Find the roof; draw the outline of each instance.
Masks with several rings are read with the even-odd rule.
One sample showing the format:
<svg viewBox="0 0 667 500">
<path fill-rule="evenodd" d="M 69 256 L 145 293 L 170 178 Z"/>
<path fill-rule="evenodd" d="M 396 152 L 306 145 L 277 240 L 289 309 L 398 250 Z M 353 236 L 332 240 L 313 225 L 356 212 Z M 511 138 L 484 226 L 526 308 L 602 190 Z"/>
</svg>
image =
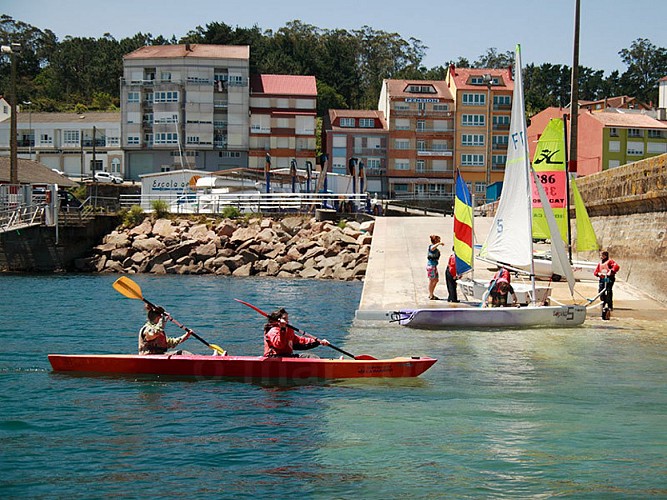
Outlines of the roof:
<svg viewBox="0 0 667 500">
<path fill-rule="evenodd" d="M 598 105 L 602 105 L 609 108 L 626 108 L 635 107 L 638 109 L 650 109 L 650 107 L 636 98 L 625 95 L 619 96 L 605 98 L 594 101 L 587 101 L 579 100 L 580 106 L 591 107 Z"/>
<path fill-rule="evenodd" d="M 625 113 L 617 111 L 612 112 L 601 111 L 589 113 L 591 116 L 600 122 L 603 126 L 608 127 L 631 128 L 658 129 L 667 130 L 667 124 L 646 115 L 638 113 Z"/>
<path fill-rule="evenodd" d="M 504 90 L 513 91 L 514 87 L 514 81 L 511 68 L 498 69 L 490 68 L 458 68 L 451 64 L 447 74 L 448 82 L 452 79 L 457 90 L 472 90 L 487 89 L 486 85 L 474 84 L 469 83 L 471 77 L 477 77 L 484 78 L 484 75 L 491 75 L 492 78 L 498 78 L 501 84 L 491 86 L 491 90 Z"/>
<path fill-rule="evenodd" d="M 253 75 L 250 82 L 251 94 L 289 95 L 293 96 L 296 95 L 313 97 L 317 97 L 317 88 L 315 76 L 299 75 L 285 75 L 263 74 L 261 75 Z"/>
<path fill-rule="evenodd" d="M 87 123 L 92 125 L 97 123 L 108 122 L 116 123 L 120 124 L 121 115 L 120 112 L 87 112 L 82 114 L 72 113 L 48 112 L 34 112 L 30 113 L 25 111 L 17 114 L 17 123 L 29 124 L 30 120 L 33 124 L 44 123 L 75 123 Z"/>
<path fill-rule="evenodd" d="M 439 98 L 453 101 L 452 95 L 446 84 L 446 82 L 441 80 L 409 80 L 387 79 L 384 81 L 386 85 L 388 95 L 392 98 L 419 97 L 432 98 Z M 431 86 L 435 89 L 436 93 L 421 93 L 409 92 L 408 89 L 410 85 Z"/>
<path fill-rule="evenodd" d="M 123 60 L 132 59 L 173 58 L 183 58 L 187 57 L 196 58 L 244 59 L 249 61 L 250 55 L 250 45 L 226 45 L 198 44 L 194 44 L 171 45 L 161 45 L 145 46 L 123 56 Z"/>
<path fill-rule="evenodd" d="M 17 163 L 18 178 L 19 184 L 57 184 L 64 187 L 73 187 L 79 185 L 67 177 L 58 174 L 48 167 L 36 161 L 18 158 Z M 5 183 L 9 183 L 10 179 L 10 157 L 0 157 L 0 182 Z"/>
<path fill-rule="evenodd" d="M 375 110 L 358 110 L 336 109 L 329 109 L 329 123 L 334 124 L 338 118 L 372 118 L 380 121 L 380 128 L 368 128 L 358 129 L 368 132 L 376 132 L 380 130 L 387 130 L 387 126 L 383 111 Z M 356 128 L 333 126 L 332 129 L 343 129 L 347 131 L 353 130 L 357 130 Z"/>
</svg>

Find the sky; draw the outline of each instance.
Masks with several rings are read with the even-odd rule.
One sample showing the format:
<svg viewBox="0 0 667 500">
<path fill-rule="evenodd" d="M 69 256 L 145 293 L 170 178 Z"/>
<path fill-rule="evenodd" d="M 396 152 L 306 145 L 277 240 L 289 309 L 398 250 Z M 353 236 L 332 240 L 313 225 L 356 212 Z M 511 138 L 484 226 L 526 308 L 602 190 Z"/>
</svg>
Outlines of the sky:
<svg viewBox="0 0 667 500">
<path fill-rule="evenodd" d="M 521 43 L 523 63 L 572 65 L 575 0 L 423 0 L 417 4 L 395 0 L 335 0 L 329 3 L 310 0 L 253 0 L 249 1 L 211 0 L 140 0 L 136 1 L 120 0 L 0 0 L 0 12 L 44 30 L 51 29 L 61 41 L 66 36 L 98 38 L 109 32 L 117 41 L 140 32 L 179 38 L 197 27 L 216 22 L 247 28 L 257 25 L 262 29 L 275 31 L 293 19 L 324 29 L 359 29 L 365 25 L 377 30 L 398 34 L 406 40 L 414 37 L 428 47 L 423 63 L 428 69 L 465 56 L 471 63 L 493 47 L 500 53 L 512 51 L 517 43 Z M 663 27 L 667 16 L 667 0 L 581 0 L 579 65 L 609 73 L 615 69 L 622 73 L 627 69 L 617 53 L 639 38 L 646 38 L 659 47 L 667 47 L 667 30 Z"/>
</svg>

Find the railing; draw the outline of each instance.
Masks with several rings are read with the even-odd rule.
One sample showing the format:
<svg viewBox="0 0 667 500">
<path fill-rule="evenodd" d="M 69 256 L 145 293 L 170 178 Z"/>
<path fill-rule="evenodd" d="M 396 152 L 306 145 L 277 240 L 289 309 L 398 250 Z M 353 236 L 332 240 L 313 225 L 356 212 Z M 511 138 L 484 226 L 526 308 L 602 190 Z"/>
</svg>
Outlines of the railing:
<svg viewBox="0 0 667 500">
<path fill-rule="evenodd" d="M 152 211 L 152 201 L 159 200 L 166 202 L 169 206 L 170 213 L 204 213 L 217 214 L 229 207 L 234 207 L 243 213 L 311 212 L 315 208 L 338 208 L 342 202 L 351 202 L 362 210 L 367 204 L 368 197 L 367 193 L 357 194 L 301 193 L 248 193 L 226 194 L 209 194 L 187 193 L 180 195 L 121 195 L 120 204 L 121 208 L 130 208 L 134 206 L 139 206 L 145 211 Z"/>
<path fill-rule="evenodd" d="M 38 205 L 20 205 L 14 208 L 3 208 L 0 212 L 0 232 L 7 231 L 33 225 L 40 225 L 43 219 L 44 209 L 43 203 Z"/>
</svg>

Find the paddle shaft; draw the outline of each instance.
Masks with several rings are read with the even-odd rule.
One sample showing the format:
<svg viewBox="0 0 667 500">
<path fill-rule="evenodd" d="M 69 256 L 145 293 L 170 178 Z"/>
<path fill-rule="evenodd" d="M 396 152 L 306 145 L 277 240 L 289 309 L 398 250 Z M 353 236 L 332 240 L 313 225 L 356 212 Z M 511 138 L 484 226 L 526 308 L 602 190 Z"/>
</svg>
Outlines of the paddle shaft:
<svg viewBox="0 0 667 500">
<path fill-rule="evenodd" d="M 234 300 L 247 306 L 253 309 L 262 315 L 268 318 L 268 314 L 257 307 L 247 302 L 243 301 L 239 299 L 234 299 Z M 300 333 L 305 336 L 309 337 L 319 342 L 320 342 L 320 339 L 288 323 L 287 326 Z M 356 356 L 330 343 L 328 346 L 335 350 L 341 353 L 354 359 L 357 359 Z"/>
</svg>

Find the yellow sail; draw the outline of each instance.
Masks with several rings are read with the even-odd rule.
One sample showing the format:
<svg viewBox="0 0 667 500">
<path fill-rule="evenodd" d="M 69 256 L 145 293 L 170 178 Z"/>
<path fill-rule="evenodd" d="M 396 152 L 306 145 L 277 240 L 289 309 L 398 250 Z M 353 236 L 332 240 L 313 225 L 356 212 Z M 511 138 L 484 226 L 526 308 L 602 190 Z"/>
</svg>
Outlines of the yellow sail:
<svg viewBox="0 0 667 500">
<path fill-rule="evenodd" d="M 567 200 L 566 163 L 564 129 L 563 119 L 550 119 L 550 121 L 539 138 L 532 165 L 544 189 L 554 214 L 563 241 L 567 243 L 567 215 L 566 206 Z M 533 238 L 540 239 L 550 239 L 551 235 L 545 217 L 543 208 L 535 186 L 534 181 L 532 186 L 533 196 L 532 209 L 533 221 Z"/>
<path fill-rule="evenodd" d="M 579 192 L 574 178 L 570 178 L 570 183 L 574 200 L 575 207 L 577 235 L 575 246 L 577 252 L 590 251 L 598 251 L 599 247 L 594 230 L 582 198 Z"/>
</svg>

